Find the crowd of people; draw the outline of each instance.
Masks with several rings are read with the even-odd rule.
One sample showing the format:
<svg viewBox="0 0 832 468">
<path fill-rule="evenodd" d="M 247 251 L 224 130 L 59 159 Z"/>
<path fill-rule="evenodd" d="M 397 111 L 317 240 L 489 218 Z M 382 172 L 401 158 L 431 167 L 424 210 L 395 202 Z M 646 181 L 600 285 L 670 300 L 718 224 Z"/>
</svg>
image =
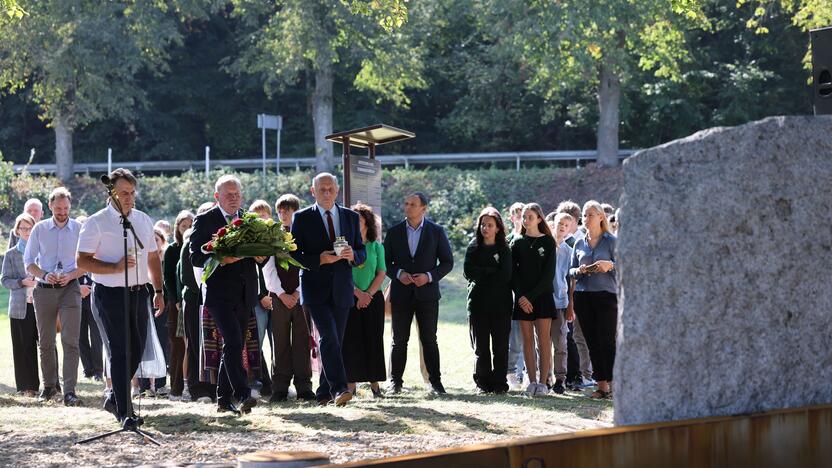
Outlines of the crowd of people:
<svg viewBox="0 0 832 468">
<path fill-rule="evenodd" d="M 429 198 L 414 191 L 403 199 L 404 218 L 383 234 L 379 215 L 361 202 L 349 208 L 336 203 L 340 190 L 337 178 L 328 172 L 315 175 L 309 190 L 315 202 L 305 208 L 298 194 L 285 194 L 272 203 L 260 199 L 243 208 L 244 190 L 238 178 L 228 174 L 217 179 L 213 197 L 195 210 L 181 210 L 172 225 L 134 208 L 139 182 L 129 170 L 118 168 L 107 176 L 110 195 L 97 214 L 72 218 L 72 194 L 62 186 L 52 191 L 47 200 L 52 217 L 43 220 L 43 203 L 32 198 L 16 218 L 2 265 L 2 285 L 10 290 L 9 307 L 16 386 L 19 394 L 73 406 L 83 404 L 76 393 L 79 361 L 85 377 L 103 383 L 105 399 L 104 408 L 125 424 L 136 420 L 131 400 L 142 395 L 216 404 L 218 412 L 247 413 L 260 401 L 283 402 L 290 398 L 290 384 L 297 400 L 344 406 L 356 395 L 359 383 L 367 383 L 374 399 L 402 392 L 412 321 L 416 318 L 424 378 L 431 392 L 444 395 L 437 338 L 441 280 L 454 269 L 453 253 L 444 229 L 428 217 Z M 618 212 L 591 200 L 582 207 L 568 200 L 546 215 L 538 203 L 516 203 L 508 208 L 508 224 L 494 207 L 483 208 L 464 260 L 471 345 L 475 355 L 473 382 L 478 392 L 499 394 L 518 389 L 531 396 L 592 388 L 591 398 L 611 398 L 617 317 L 615 250 Z M 246 210 L 266 219 L 278 218 L 298 246 L 292 255 L 303 267 L 282 268 L 275 257 L 225 258 L 204 283 L 201 270 L 211 255 L 204 247 L 220 229 L 242 217 Z M 391 315 L 392 343 L 389 356 L 384 351 L 385 313 Z M 59 367 L 56 340 L 59 333 L 63 354 Z M 315 371 L 320 376 L 316 390 L 311 382 Z M 268 340 L 271 352 L 266 360 L 264 345 Z"/>
</svg>

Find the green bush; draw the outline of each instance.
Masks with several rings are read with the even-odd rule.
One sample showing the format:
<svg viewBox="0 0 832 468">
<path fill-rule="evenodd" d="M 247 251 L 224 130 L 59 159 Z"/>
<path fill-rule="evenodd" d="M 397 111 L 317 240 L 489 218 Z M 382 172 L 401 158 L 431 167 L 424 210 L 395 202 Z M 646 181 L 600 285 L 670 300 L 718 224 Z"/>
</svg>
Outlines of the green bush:
<svg viewBox="0 0 832 468">
<path fill-rule="evenodd" d="M 477 214 L 486 206 L 491 205 L 504 212 L 513 201 L 539 202 L 546 211 L 553 209 L 558 200 L 570 198 L 579 201 L 592 197 L 616 203 L 621 171 L 604 172 L 599 169 L 571 169 L 529 168 L 518 171 L 498 168 L 468 170 L 452 167 L 428 169 L 385 168 L 383 175 L 382 216 L 385 230 L 403 219 L 402 204 L 405 196 L 415 191 L 422 191 L 431 199 L 428 216 L 445 227 L 455 251 L 462 252 L 474 233 Z M 201 172 L 190 171 L 174 176 L 165 175 L 140 177 L 137 206 L 155 219 L 168 219 L 171 223 L 181 209 L 195 210 L 201 204 L 212 199 L 214 182 L 220 175 L 234 171 L 222 168 L 211 172 L 208 178 Z M 0 160 L 0 225 L 9 227 L 17 213 L 21 213 L 26 199 L 36 197 L 45 201 L 50 191 L 61 183 L 55 177 L 25 173 L 14 175 L 10 164 Z M 312 204 L 309 188 L 313 172 L 292 170 L 281 172 L 280 176 L 268 171 L 265 185 L 260 173 L 236 173 L 243 185 L 243 195 L 247 204 L 258 198 L 266 199 L 271 205 L 283 193 L 293 193 Z M 73 193 L 73 211 L 75 215 L 94 213 L 104 206 L 105 193 L 99 181 L 89 176 L 77 176 L 68 187 Z"/>
</svg>

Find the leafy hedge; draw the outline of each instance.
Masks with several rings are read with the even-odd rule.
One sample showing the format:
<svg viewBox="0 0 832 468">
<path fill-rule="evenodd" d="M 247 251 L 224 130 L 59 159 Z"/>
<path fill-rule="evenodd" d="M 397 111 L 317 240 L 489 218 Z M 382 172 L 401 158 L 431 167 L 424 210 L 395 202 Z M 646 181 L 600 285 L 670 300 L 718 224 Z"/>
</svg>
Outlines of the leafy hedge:
<svg viewBox="0 0 832 468">
<path fill-rule="evenodd" d="M 455 251 L 463 250 L 473 235 L 477 215 L 484 206 L 492 205 L 503 211 L 514 201 L 536 201 L 549 211 L 560 200 L 570 198 L 580 202 L 591 197 L 616 203 L 621 171 L 593 168 L 579 169 L 530 168 L 518 171 L 507 169 L 485 169 L 465 170 L 452 166 L 433 169 L 385 169 L 382 181 L 383 186 L 382 215 L 385 229 L 402 219 L 402 203 L 405 196 L 415 191 L 425 192 L 431 200 L 428 216 L 445 226 Z M 172 221 L 178 211 L 185 208 L 195 210 L 201 203 L 212 200 L 213 183 L 221 174 L 233 172 L 226 169 L 217 169 L 206 179 L 204 172 L 187 172 L 174 176 L 145 176 L 140 179 L 137 207 L 157 219 L 164 218 Z M 17 213 L 21 212 L 26 199 L 36 197 L 45 200 L 49 192 L 61 183 L 52 176 L 28 174 L 13 175 L 10 164 L 0 161 L 0 225 L 5 226 L 4 235 Z M 298 195 L 308 203 L 312 202 L 309 186 L 313 173 L 308 171 L 286 171 L 277 176 L 271 171 L 264 186 L 260 173 L 237 173 L 243 184 L 246 203 L 260 197 L 272 203 L 282 194 L 289 192 Z M 77 176 L 69 187 L 73 194 L 73 211 L 75 215 L 93 213 L 103 206 L 104 193 L 98 180 L 88 176 Z"/>
</svg>

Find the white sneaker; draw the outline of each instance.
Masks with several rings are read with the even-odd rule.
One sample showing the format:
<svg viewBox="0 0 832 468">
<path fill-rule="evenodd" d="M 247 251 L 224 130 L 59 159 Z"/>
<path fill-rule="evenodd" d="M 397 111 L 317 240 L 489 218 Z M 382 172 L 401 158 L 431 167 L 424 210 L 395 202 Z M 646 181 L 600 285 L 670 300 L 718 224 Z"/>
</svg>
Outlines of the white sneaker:
<svg viewBox="0 0 832 468">
<path fill-rule="evenodd" d="M 538 385 L 537 383 L 537 390 L 536 396 L 545 396 L 549 394 L 549 389 L 547 385 L 539 383 Z"/>
<path fill-rule="evenodd" d="M 169 393 L 168 398 L 171 401 L 180 401 L 182 398 L 182 396 L 177 396 Z"/>
<path fill-rule="evenodd" d="M 259 390 L 252 388 L 251 391 L 251 397 L 255 399 L 259 399 L 261 396 Z"/>
<path fill-rule="evenodd" d="M 514 373 L 511 373 L 507 375 L 507 379 L 509 387 L 509 390 L 513 391 L 517 391 L 521 389 L 522 387 L 522 383 L 517 377 Z"/>
<path fill-rule="evenodd" d="M 202 396 L 202 397 L 197 398 L 196 402 L 199 403 L 205 403 L 209 404 L 213 403 L 212 399 L 210 397 L 206 396 Z"/>
<path fill-rule="evenodd" d="M 192 397 L 187 386 L 184 387 L 181 397 L 181 401 L 191 402 Z"/>
<path fill-rule="evenodd" d="M 168 395 L 169 395 L 170 391 L 168 387 L 166 385 L 155 390 L 154 395 L 154 396 L 159 397 L 164 397 Z"/>
<path fill-rule="evenodd" d="M 526 389 L 525 393 L 530 396 L 534 396 L 537 392 L 537 383 L 531 382 L 533 383 L 529 383 Z"/>
</svg>

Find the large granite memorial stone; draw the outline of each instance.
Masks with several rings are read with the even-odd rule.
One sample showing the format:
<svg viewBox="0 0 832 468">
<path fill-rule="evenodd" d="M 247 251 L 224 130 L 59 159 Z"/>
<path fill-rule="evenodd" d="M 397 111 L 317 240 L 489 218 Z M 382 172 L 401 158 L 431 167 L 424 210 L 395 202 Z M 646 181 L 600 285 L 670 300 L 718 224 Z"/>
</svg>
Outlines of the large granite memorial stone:
<svg viewBox="0 0 832 468">
<path fill-rule="evenodd" d="M 619 327 L 614 384 L 615 424 L 630 424 L 756 412 L 832 402 L 832 117 L 774 117 L 737 127 L 712 129 L 638 153 L 625 161 L 618 250 L 619 289 Z"/>
</svg>

